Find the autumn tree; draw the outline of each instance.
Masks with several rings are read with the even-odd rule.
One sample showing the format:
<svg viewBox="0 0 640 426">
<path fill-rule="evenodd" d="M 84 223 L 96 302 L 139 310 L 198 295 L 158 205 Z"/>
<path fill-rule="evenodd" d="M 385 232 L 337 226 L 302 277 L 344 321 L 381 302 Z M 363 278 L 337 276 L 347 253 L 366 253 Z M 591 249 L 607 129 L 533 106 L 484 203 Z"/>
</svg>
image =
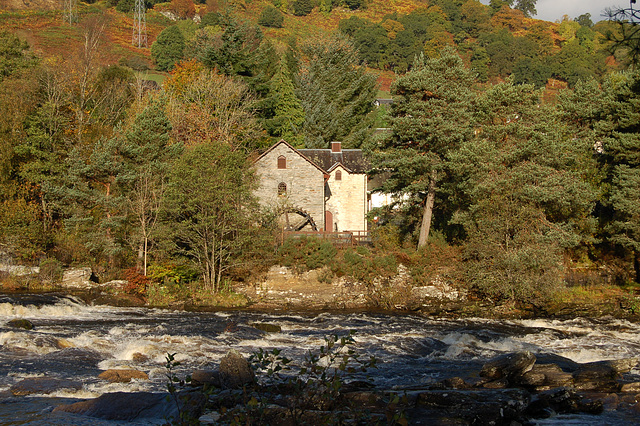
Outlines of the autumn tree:
<svg viewBox="0 0 640 426">
<path fill-rule="evenodd" d="M 172 125 L 175 140 L 186 145 L 193 145 L 215 141 L 227 144 L 235 149 L 254 150 L 260 143 L 260 131 L 253 113 L 255 102 L 254 96 L 245 84 L 228 76 L 220 74 L 213 70 L 199 68 L 194 62 L 192 67 L 187 70 L 181 67 L 167 83 L 168 101 L 168 115 Z M 181 83 L 177 84 L 179 78 Z"/>
</svg>

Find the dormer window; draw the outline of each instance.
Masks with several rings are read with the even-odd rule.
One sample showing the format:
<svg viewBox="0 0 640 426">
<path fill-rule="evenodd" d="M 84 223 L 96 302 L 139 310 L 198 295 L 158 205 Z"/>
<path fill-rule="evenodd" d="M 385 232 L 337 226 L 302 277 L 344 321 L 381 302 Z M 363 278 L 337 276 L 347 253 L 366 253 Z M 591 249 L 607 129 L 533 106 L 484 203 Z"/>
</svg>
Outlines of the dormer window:
<svg viewBox="0 0 640 426">
<path fill-rule="evenodd" d="M 277 168 L 280 169 L 286 169 L 287 167 L 286 157 L 281 155 L 281 156 L 278 157 L 277 162 Z"/>
<path fill-rule="evenodd" d="M 286 196 L 287 191 L 287 187 L 286 183 L 282 182 L 278 184 L 278 196 Z"/>
<path fill-rule="evenodd" d="M 340 180 L 342 179 L 342 174 L 341 170 L 337 170 L 335 174 L 335 180 L 339 181 Z"/>
</svg>

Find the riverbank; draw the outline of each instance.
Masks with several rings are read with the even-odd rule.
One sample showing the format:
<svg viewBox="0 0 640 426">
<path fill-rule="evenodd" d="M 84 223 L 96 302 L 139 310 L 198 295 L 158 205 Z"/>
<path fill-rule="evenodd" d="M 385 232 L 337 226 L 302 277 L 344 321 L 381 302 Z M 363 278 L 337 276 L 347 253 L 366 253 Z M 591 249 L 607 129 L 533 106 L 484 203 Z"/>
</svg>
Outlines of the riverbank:
<svg viewBox="0 0 640 426">
<path fill-rule="evenodd" d="M 422 315 L 357 312 L 259 312 L 244 310 L 200 312 L 142 308 L 120 308 L 83 302 L 73 296 L 49 295 L 2 295 L 0 301 L 0 425 L 9 422 L 32 425 L 69 424 L 109 425 L 113 415 L 142 424 L 166 424 L 176 406 L 167 399 L 167 353 L 175 358 L 169 376 L 182 380 L 189 375 L 200 383 L 200 387 L 176 387 L 198 393 L 209 383 L 204 402 L 202 421 L 211 424 L 236 424 L 238 419 L 256 419 L 255 423 L 286 424 L 285 420 L 294 414 L 307 423 L 335 424 L 350 418 L 371 425 L 377 417 L 382 425 L 393 423 L 387 415 L 410 424 L 468 424 L 545 424 L 545 416 L 557 425 L 569 420 L 587 425 L 628 425 L 637 420 L 640 374 L 637 363 L 640 323 L 610 318 L 511 320 L 430 318 Z M 235 351 L 256 367 L 256 376 L 241 388 L 233 387 L 225 377 L 225 357 Z M 331 382 L 315 380 L 309 373 L 328 377 Z M 345 354 L 351 357 L 346 368 L 339 367 Z M 363 372 L 358 361 L 367 363 Z M 31 405 L 22 411 L 26 399 Z M 91 417 L 104 412 L 104 417 Z"/>
<path fill-rule="evenodd" d="M 512 319 L 548 318 L 566 319 L 579 317 L 594 318 L 608 317 L 629 319 L 637 322 L 640 318 L 640 296 L 613 286 L 575 286 L 567 288 L 553 299 L 539 305 L 481 300 L 443 277 L 436 277 L 428 285 L 416 286 L 412 281 L 408 270 L 400 264 L 394 276 L 376 279 L 366 283 L 345 276 L 339 277 L 331 276 L 326 267 L 298 273 L 292 268 L 273 266 L 264 274 L 251 282 L 235 283 L 224 291 L 215 295 L 200 288 L 184 288 L 179 292 L 160 286 L 154 288 L 152 297 L 134 290 L 126 280 L 96 283 L 90 268 L 71 269 L 64 272 L 63 280 L 47 284 L 30 278 L 27 273 L 20 278 L 2 281 L 0 290 L 7 293 L 36 292 L 59 292 L 73 294 L 92 304 L 126 307 L 153 307 L 192 311 L 211 311 L 223 309 L 242 309 L 269 312 L 285 311 L 296 312 L 351 312 L 356 311 L 412 313 L 430 317 Z"/>
</svg>

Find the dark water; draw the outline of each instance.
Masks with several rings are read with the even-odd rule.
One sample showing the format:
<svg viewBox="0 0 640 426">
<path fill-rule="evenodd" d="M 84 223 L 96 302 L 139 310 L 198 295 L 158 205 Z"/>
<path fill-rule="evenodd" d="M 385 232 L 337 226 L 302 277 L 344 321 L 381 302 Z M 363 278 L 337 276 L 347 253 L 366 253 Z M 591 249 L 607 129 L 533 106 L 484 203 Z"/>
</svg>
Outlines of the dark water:
<svg viewBox="0 0 640 426">
<path fill-rule="evenodd" d="M 0 295 L 0 393 L 0 425 L 89 424 L 114 424 L 50 412 L 57 405 L 116 391 L 161 391 L 165 389 L 165 356 L 171 352 L 182 364 L 176 373 L 183 376 L 196 369 L 213 367 L 232 348 L 248 356 L 256 350 L 279 348 L 289 358 L 302 359 L 307 352 L 319 348 L 328 334 L 344 335 L 354 329 L 357 353 L 376 356 L 380 366 L 369 377 L 380 387 L 398 389 L 418 388 L 451 376 L 465 376 L 465 372 L 477 371 L 486 360 L 502 353 L 527 350 L 539 355 L 550 353 L 584 362 L 640 356 L 640 325 L 626 321 L 577 319 L 568 321 L 534 320 L 512 321 L 496 321 L 480 319 L 442 320 L 411 316 L 359 313 L 345 314 L 333 313 L 311 314 L 236 312 L 196 313 L 137 308 L 120 308 L 87 305 L 72 297 L 61 295 Z M 60 390 L 51 394 L 14 397 L 6 392 L 14 383 L 29 377 L 48 377 L 77 380 L 83 383 L 81 390 Z M 631 424 L 636 420 L 623 413 L 611 412 L 601 416 L 557 417 L 539 424 Z M 146 371 L 151 380 L 120 384 L 110 384 L 96 377 L 105 369 L 126 367 Z M 5 324 L 16 317 L 33 321 L 34 329 L 29 331 L 10 328 Z M 279 325 L 283 330 L 278 333 L 264 333 L 251 326 L 259 322 Z M 640 382 L 640 371 L 632 371 L 637 377 Z"/>
</svg>

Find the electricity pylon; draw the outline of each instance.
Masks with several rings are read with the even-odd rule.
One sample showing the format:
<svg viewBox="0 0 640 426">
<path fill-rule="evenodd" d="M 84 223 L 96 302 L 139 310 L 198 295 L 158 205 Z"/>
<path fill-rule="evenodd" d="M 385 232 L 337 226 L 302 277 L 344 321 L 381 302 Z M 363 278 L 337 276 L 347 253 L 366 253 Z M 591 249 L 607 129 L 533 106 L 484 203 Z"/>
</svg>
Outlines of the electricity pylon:
<svg viewBox="0 0 640 426">
<path fill-rule="evenodd" d="M 146 17 L 146 12 L 144 0 L 135 0 L 135 8 L 133 28 L 132 43 L 135 46 L 139 48 L 143 47 L 147 47 Z"/>
<path fill-rule="evenodd" d="M 78 21 L 78 12 L 77 10 L 78 0 L 64 0 L 63 21 L 71 24 Z"/>
</svg>

